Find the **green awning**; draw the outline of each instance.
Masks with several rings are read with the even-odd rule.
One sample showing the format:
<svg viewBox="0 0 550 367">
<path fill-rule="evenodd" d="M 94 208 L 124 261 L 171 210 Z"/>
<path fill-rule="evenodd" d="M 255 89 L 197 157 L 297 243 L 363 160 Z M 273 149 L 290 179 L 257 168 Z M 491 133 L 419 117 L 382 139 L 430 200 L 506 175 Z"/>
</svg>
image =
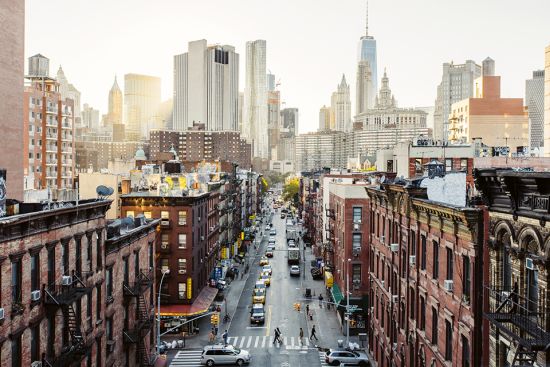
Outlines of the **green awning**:
<svg viewBox="0 0 550 367">
<path fill-rule="evenodd" d="M 331 293 L 334 301 L 334 303 L 339 304 L 343 299 L 344 298 L 342 293 L 337 283 L 335 282 L 333 285 L 331 289 Z"/>
</svg>

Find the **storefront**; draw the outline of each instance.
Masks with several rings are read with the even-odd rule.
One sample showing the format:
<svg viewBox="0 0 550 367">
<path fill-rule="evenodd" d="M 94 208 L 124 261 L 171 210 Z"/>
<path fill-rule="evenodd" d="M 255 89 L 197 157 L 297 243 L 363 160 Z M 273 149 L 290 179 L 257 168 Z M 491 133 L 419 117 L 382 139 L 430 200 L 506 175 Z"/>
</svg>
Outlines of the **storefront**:
<svg viewBox="0 0 550 367">
<path fill-rule="evenodd" d="M 367 329 L 366 326 L 366 319 L 368 303 L 367 295 L 363 297 L 350 297 L 349 301 L 350 313 L 351 311 L 349 325 L 350 335 L 357 335 L 360 333 L 365 333 Z M 330 294 L 333 302 L 338 305 L 337 309 L 338 319 L 344 334 L 346 333 L 346 324 L 345 317 L 347 301 L 344 295 L 340 289 L 337 283 L 333 283 Z"/>
<path fill-rule="evenodd" d="M 217 288 L 206 286 L 199 294 L 192 304 L 185 304 L 163 305 L 160 306 L 161 325 L 161 333 L 175 327 L 178 327 L 172 331 L 175 333 L 185 332 L 190 333 L 195 332 L 198 324 L 196 320 L 188 322 L 187 321 L 198 318 L 202 315 L 208 313 L 213 302 L 218 292 Z M 183 323 L 183 325 L 177 326 Z"/>
</svg>

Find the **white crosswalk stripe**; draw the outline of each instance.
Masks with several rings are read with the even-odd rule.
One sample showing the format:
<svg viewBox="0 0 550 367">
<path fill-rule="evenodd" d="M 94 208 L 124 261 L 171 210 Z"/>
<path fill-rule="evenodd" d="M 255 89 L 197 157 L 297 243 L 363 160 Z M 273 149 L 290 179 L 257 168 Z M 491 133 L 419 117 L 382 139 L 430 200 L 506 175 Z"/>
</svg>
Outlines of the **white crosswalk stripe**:
<svg viewBox="0 0 550 367">
<path fill-rule="evenodd" d="M 278 348 L 285 349 L 307 349 L 313 346 L 307 336 L 304 336 L 301 343 L 300 342 L 299 337 L 290 336 L 281 338 L 283 339 L 283 344 L 273 343 L 275 337 L 271 336 L 232 336 L 228 338 L 228 343 L 244 350 L 253 349 Z M 223 342 L 220 339 L 219 342 Z"/>
<path fill-rule="evenodd" d="M 319 351 L 319 355 L 320 361 L 322 367 L 328 366 L 330 365 L 326 363 L 325 359 L 326 353 L 322 351 Z"/>
<path fill-rule="evenodd" d="M 201 366 L 200 361 L 201 356 L 202 352 L 202 349 L 188 349 L 184 350 L 178 351 L 176 355 L 172 360 L 169 366 L 172 367 L 196 367 Z"/>
</svg>

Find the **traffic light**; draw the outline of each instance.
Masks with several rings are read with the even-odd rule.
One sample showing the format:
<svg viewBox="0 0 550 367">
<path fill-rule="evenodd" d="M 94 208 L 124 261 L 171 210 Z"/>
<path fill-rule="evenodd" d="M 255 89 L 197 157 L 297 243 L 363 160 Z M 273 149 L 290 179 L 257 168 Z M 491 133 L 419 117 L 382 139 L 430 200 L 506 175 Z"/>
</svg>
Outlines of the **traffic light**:
<svg viewBox="0 0 550 367">
<path fill-rule="evenodd" d="M 219 314 L 217 313 L 215 313 L 211 315 L 211 324 L 214 325 L 218 325 L 219 323 Z"/>
</svg>

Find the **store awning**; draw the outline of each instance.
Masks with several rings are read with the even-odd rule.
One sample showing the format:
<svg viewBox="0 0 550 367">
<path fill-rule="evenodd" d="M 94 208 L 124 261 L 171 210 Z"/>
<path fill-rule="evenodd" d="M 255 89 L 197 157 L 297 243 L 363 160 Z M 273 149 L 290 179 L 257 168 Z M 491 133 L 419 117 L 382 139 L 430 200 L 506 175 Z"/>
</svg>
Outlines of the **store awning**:
<svg viewBox="0 0 550 367">
<path fill-rule="evenodd" d="M 344 298 L 342 293 L 337 283 L 334 283 L 331 289 L 331 293 L 334 301 L 334 303 L 339 304 Z"/>
<path fill-rule="evenodd" d="M 202 314 L 208 312 L 210 306 L 214 300 L 218 292 L 217 288 L 207 286 L 203 288 L 203 289 L 195 300 L 191 305 L 182 305 L 178 304 L 174 305 L 161 305 L 160 310 L 161 316 L 193 316 Z"/>
</svg>

